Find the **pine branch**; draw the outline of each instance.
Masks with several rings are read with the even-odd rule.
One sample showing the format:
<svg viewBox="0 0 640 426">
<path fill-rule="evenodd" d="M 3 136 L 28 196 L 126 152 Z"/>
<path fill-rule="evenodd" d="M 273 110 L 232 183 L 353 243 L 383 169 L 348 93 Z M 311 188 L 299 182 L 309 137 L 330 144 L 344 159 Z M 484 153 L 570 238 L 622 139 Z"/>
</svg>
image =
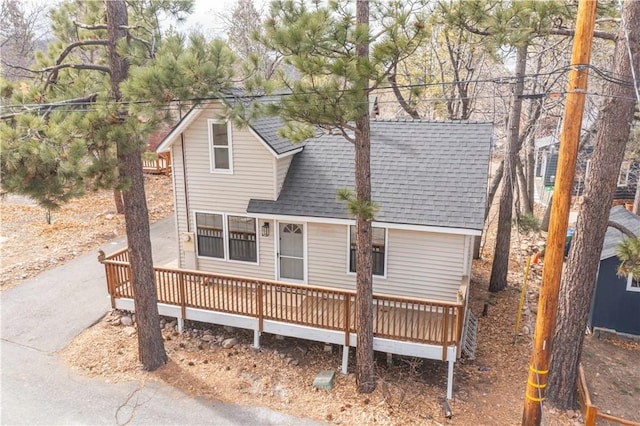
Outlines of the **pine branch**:
<svg viewBox="0 0 640 426">
<path fill-rule="evenodd" d="M 549 34 L 553 35 L 574 36 L 576 31 L 570 29 L 562 28 L 553 28 L 549 30 Z M 614 41 L 617 39 L 615 34 L 602 31 L 594 31 L 593 36 L 597 38 Z"/>
<path fill-rule="evenodd" d="M 22 114 L 36 113 L 44 111 L 48 114 L 54 109 L 58 107 L 73 105 L 84 105 L 89 103 L 93 103 L 96 101 L 98 94 L 94 93 L 87 96 L 48 104 L 41 105 L 34 108 L 27 109 L 27 107 L 21 111 L 16 112 L 2 115 L 0 115 L 0 120 L 10 119 Z"/>
<path fill-rule="evenodd" d="M 393 92 L 401 106 L 412 118 L 417 119 L 421 118 L 419 114 L 415 108 L 411 107 L 402 94 L 398 87 L 396 79 L 396 69 L 394 68 L 393 72 L 389 74 L 387 78 L 391 85 Z"/>
<path fill-rule="evenodd" d="M 637 237 L 630 229 L 619 223 L 611 220 L 609 220 L 607 224 L 608 226 L 618 230 L 630 238 L 635 238 Z"/>
<path fill-rule="evenodd" d="M 88 30 L 107 30 L 107 25 L 105 24 L 92 25 L 84 24 L 80 23 L 76 21 L 73 21 L 73 23 L 76 27 Z"/>
</svg>

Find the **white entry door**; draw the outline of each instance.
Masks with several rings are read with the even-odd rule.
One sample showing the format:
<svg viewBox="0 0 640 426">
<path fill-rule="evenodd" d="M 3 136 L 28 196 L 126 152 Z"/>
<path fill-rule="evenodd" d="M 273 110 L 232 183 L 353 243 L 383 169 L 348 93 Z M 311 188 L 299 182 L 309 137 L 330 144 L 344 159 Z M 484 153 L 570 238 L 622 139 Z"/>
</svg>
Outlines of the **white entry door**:
<svg viewBox="0 0 640 426">
<path fill-rule="evenodd" d="M 279 250 L 278 254 L 279 270 L 279 279 L 290 281 L 304 281 L 304 231 L 303 224 L 287 223 L 279 223 Z"/>
</svg>

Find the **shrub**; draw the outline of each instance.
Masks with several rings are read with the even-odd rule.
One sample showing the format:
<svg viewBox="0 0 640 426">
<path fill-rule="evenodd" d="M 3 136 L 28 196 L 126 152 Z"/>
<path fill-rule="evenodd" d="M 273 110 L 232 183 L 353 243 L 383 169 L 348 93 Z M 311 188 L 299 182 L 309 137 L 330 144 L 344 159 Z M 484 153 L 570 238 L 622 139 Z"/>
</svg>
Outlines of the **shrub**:
<svg viewBox="0 0 640 426">
<path fill-rule="evenodd" d="M 540 220 L 532 213 L 526 213 L 525 215 L 521 215 L 518 219 L 518 223 L 519 229 L 523 232 L 527 232 L 534 231 L 536 232 L 540 230 Z"/>
</svg>

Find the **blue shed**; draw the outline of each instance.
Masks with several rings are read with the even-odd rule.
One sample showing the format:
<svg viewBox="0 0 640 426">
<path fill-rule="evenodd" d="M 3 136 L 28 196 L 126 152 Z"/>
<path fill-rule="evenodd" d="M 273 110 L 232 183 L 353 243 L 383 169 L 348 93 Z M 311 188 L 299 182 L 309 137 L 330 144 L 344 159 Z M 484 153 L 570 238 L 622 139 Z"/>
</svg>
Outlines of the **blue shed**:
<svg viewBox="0 0 640 426">
<path fill-rule="evenodd" d="M 610 226 L 607 230 L 601 254 L 597 281 L 589 320 L 589 324 L 592 329 L 600 329 L 620 333 L 640 336 L 640 277 L 618 277 L 617 272 L 620 261 L 616 255 L 617 244 L 625 238 L 624 233 Z M 610 210 L 610 221 L 622 225 L 637 235 L 640 235 L 640 217 L 628 211 L 622 206 L 616 206 Z"/>
</svg>

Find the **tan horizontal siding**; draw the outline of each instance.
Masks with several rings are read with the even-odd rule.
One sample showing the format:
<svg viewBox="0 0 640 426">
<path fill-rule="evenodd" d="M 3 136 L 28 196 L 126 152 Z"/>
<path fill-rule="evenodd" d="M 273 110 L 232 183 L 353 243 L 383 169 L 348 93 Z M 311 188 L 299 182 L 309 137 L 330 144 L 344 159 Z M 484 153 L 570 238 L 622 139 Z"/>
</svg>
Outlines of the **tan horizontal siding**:
<svg viewBox="0 0 640 426">
<path fill-rule="evenodd" d="M 171 153 L 172 165 L 172 173 L 174 188 L 174 205 L 178 236 L 187 231 L 187 216 L 185 198 L 184 171 L 183 167 L 182 146 L 180 140 L 173 145 Z M 179 267 L 185 267 L 185 260 L 183 248 L 183 242 L 181 238 L 178 238 L 179 260 Z"/>
<path fill-rule="evenodd" d="M 389 287 L 402 286 L 406 295 L 446 301 L 455 301 L 464 271 L 464 236 L 426 232 L 419 232 L 391 229 L 389 233 L 388 250 L 388 267 Z"/>
<path fill-rule="evenodd" d="M 282 190 L 282 186 L 286 177 L 290 164 L 292 160 L 293 156 L 289 156 L 277 160 L 276 167 L 277 178 L 276 183 L 276 195 L 279 195 L 280 191 Z"/>
<path fill-rule="evenodd" d="M 231 132 L 233 170 L 233 174 L 211 173 L 208 119 L 219 120 L 224 111 L 218 104 L 207 107 L 191 125 L 184 131 L 186 172 L 189 212 L 185 211 L 184 189 L 178 188 L 176 210 L 179 232 L 186 231 L 188 221 L 191 232 L 195 232 L 194 212 L 212 212 L 245 215 L 250 198 L 275 200 L 275 183 L 274 156 L 246 129 L 233 128 Z M 197 268 L 219 273 L 274 279 L 273 236 L 264 238 L 259 236 L 259 263 L 228 262 L 197 257 Z M 182 156 L 176 152 L 176 186 L 184 185 L 182 178 Z M 184 253 L 181 246 L 180 252 L 181 264 L 184 260 Z M 173 152 L 180 146 L 178 141 Z"/>
<path fill-rule="evenodd" d="M 267 199 L 274 200 L 274 179 L 273 156 L 248 130 L 234 128 L 232 132 L 233 174 L 211 173 L 207 120 L 218 118 L 215 110 L 206 109 L 200 116 L 185 132 L 188 181 L 189 202 L 191 210 L 209 210 L 232 213 L 245 213 L 250 198 Z"/>
<path fill-rule="evenodd" d="M 395 295 L 416 297 L 448 301 L 455 301 L 464 270 L 464 236 L 391 229 L 388 232 L 387 249 L 387 279 L 374 276 L 374 292 Z M 355 275 L 347 273 L 347 227 L 343 225 L 334 225 L 309 223 L 308 228 L 308 253 L 309 283 L 347 289 L 355 289 Z"/>
</svg>

